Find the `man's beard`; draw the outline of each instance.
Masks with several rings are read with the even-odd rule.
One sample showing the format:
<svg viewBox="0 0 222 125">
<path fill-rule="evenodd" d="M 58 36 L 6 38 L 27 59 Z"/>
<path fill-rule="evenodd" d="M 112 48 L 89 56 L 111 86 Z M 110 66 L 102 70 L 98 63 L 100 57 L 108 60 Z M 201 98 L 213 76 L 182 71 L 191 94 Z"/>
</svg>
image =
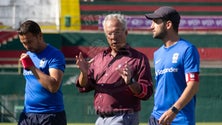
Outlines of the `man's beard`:
<svg viewBox="0 0 222 125">
<path fill-rule="evenodd" d="M 167 33 L 165 28 L 163 26 L 159 33 L 153 36 L 153 38 L 158 39 L 164 39 Z"/>
</svg>

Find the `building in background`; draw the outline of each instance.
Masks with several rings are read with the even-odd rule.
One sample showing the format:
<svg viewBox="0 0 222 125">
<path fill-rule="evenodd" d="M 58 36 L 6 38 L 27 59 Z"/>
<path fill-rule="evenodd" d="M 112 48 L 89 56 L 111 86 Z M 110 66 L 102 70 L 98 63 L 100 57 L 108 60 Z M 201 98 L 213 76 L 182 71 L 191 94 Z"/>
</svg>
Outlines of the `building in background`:
<svg viewBox="0 0 222 125">
<path fill-rule="evenodd" d="M 43 30 L 57 31 L 66 30 L 79 30 L 80 28 L 80 15 L 79 0 L 27 0 L 1 0 L 0 3 L 0 29 L 17 29 L 20 23 L 24 21 L 29 19 L 38 22 Z"/>
</svg>

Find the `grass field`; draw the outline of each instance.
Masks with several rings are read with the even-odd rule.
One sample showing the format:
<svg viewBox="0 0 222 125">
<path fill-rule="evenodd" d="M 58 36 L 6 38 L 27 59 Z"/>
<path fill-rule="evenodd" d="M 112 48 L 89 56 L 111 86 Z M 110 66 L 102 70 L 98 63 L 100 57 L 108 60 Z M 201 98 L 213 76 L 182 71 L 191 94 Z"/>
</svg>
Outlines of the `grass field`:
<svg viewBox="0 0 222 125">
<path fill-rule="evenodd" d="M 195 125 L 222 125 L 222 123 L 220 122 L 216 122 L 218 123 L 198 123 Z M 92 123 L 68 123 L 68 125 L 95 125 Z M 15 123 L 0 123 L 0 125 L 18 125 Z M 142 123 L 139 125 L 147 125 L 147 123 Z"/>
</svg>

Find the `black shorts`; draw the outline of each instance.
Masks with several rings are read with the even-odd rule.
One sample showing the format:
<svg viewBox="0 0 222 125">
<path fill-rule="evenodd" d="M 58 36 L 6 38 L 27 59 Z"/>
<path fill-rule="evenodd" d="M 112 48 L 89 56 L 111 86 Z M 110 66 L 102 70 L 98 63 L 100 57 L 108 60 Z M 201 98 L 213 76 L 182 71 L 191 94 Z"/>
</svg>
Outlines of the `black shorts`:
<svg viewBox="0 0 222 125">
<path fill-rule="evenodd" d="M 24 113 L 22 112 L 19 119 L 18 125 L 67 125 L 66 115 L 65 111 L 61 111 L 63 112 L 51 113 Z"/>
</svg>

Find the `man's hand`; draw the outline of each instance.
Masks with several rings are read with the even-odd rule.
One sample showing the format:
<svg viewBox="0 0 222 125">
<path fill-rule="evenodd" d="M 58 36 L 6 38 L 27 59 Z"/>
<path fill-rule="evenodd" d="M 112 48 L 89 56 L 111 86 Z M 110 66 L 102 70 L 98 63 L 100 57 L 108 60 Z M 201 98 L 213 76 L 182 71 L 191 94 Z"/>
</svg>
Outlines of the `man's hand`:
<svg viewBox="0 0 222 125">
<path fill-rule="evenodd" d="M 25 70 L 30 70 L 30 68 L 34 66 L 34 64 L 29 56 L 30 55 L 25 54 L 27 53 L 22 53 L 20 57 L 20 60 L 23 66 L 23 68 L 27 69 Z"/>
<path fill-rule="evenodd" d="M 161 116 L 159 120 L 159 124 L 164 125 L 170 125 L 173 120 L 176 116 L 176 114 L 170 109 L 168 110 Z"/>
<path fill-rule="evenodd" d="M 126 63 L 123 65 L 119 64 L 117 68 L 116 69 L 120 74 L 121 76 L 124 80 L 126 84 L 129 84 L 130 82 L 130 80 L 132 76 L 131 70 L 128 64 Z"/>
<path fill-rule="evenodd" d="M 78 68 L 79 68 L 82 73 L 87 73 L 88 71 L 89 66 L 94 60 L 95 59 L 91 59 L 91 60 L 87 62 L 83 57 L 81 51 L 77 57 L 76 55 L 76 64 Z"/>
<path fill-rule="evenodd" d="M 87 86 L 88 79 L 87 77 L 89 66 L 94 60 L 95 59 L 92 59 L 88 62 L 84 59 L 81 52 L 80 52 L 78 56 L 76 56 L 76 64 L 79 69 L 80 69 L 79 82 L 80 86 L 84 87 Z"/>
</svg>

